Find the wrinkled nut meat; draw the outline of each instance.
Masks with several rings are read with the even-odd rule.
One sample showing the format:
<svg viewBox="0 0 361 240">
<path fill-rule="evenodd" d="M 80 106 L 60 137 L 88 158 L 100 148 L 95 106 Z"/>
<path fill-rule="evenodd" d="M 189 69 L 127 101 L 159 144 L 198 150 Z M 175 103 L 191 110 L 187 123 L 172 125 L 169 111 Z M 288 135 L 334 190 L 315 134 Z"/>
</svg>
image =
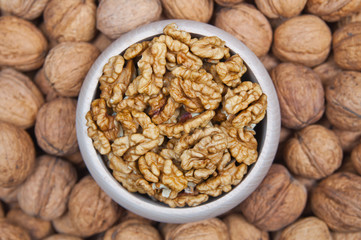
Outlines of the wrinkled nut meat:
<svg viewBox="0 0 361 240">
<path fill-rule="evenodd" d="M 247 171 L 248 166 L 256 162 L 258 155 L 254 128 L 265 116 L 267 105 L 267 98 L 258 84 L 241 80 L 242 75 L 246 72 L 246 67 L 239 55 L 230 56 L 229 49 L 225 46 L 225 42 L 214 36 L 195 39 L 189 33 L 179 30 L 174 23 L 164 27 L 164 35 L 160 35 L 149 42 L 136 43 L 128 48 L 123 55 L 113 56 L 103 68 L 103 75 L 99 78 L 100 97 L 92 102 L 90 111 L 86 115 L 89 136 L 93 141 L 95 149 L 104 156 L 113 172 L 113 176 L 129 191 L 142 193 L 167 204 L 172 207 L 195 206 L 207 201 L 210 196 L 216 197 L 225 192 L 229 192 L 233 186 L 241 182 Z"/>
</svg>

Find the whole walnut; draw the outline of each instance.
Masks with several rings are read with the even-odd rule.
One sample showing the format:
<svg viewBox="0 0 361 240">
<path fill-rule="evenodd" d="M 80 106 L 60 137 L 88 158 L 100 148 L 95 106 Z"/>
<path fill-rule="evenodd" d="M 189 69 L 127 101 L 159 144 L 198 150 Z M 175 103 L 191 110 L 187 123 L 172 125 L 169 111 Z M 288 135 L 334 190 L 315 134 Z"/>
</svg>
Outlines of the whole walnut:
<svg viewBox="0 0 361 240">
<path fill-rule="evenodd" d="M 361 1 L 359 0 L 326 0 L 322 1 L 318 0 L 308 0 L 307 5 L 307 10 L 311 13 L 317 15 L 321 17 L 325 20 L 330 22 L 334 22 L 339 20 L 343 17 L 348 16 L 352 14 L 361 10 Z"/>
<path fill-rule="evenodd" d="M 55 234 L 43 239 L 44 240 L 82 240 L 82 238 L 77 237 L 64 234 Z"/>
<path fill-rule="evenodd" d="M 330 57 L 327 61 L 313 68 L 313 69 L 319 76 L 324 87 L 325 87 L 334 80 L 334 79 L 338 73 L 342 71 L 336 64 L 333 57 Z"/>
<path fill-rule="evenodd" d="M 284 159 L 289 170 L 296 175 L 301 175 L 299 176 L 315 179 L 320 179 L 330 175 L 341 166 L 343 155 L 342 147 L 336 135 L 330 130 L 320 125 L 310 125 L 298 132 L 287 142 L 284 153 Z"/>
<path fill-rule="evenodd" d="M 171 19 L 185 19 L 203 22 L 208 22 L 212 16 L 213 10 L 213 0 L 161 0 L 163 7 L 164 12 L 166 16 Z"/>
<path fill-rule="evenodd" d="M 103 240 L 121 240 L 125 239 L 140 240 L 161 240 L 162 238 L 160 234 L 156 228 L 149 224 L 141 220 L 137 219 L 131 219 L 123 221 L 121 223 L 107 230 L 105 233 Z"/>
<path fill-rule="evenodd" d="M 333 35 L 333 44 L 334 60 L 341 68 L 349 70 L 354 70 L 361 71 L 361 58 L 359 53 L 361 50 L 361 22 L 355 22 L 346 25 L 336 31 Z"/>
<path fill-rule="evenodd" d="M 50 0 L 46 7 L 44 11 L 44 22 L 46 30 L 50 38 L 59 42 L 69 42 L 89 41 L 95 36 L 96 28 L 95 29 L 96 22 L 96 6 L 93 0 Z"/>
<path fill-rule="evenodd" d="M 340 141 L 343 151 L 348 152 L 352 151 L 353 148 L 360 142 L 361 138 L 361 131 L 349 131 L 336 128 L 332 128 L 332 130 L 336 135 Z"/>
<path fill-rule="evenodd" d="M 59 96 L 51 85 L 51 84 L 45 76 L 44 72 L 44 68 L 40 68 L 42 69 L 39 69 L 34 78 L 34 82 L 38 87 L 43 94 L 45 95 L 46 101 L 50 101 L 58 97 L 60 97 Z"/>
<path fill-rule="evenodd" d="M 22 71 L 27 71 L 37 69 L 43 64 L 47 48 L 47 41 L 39 29 L 31 23 L 27 21 L 14 16 L 2 16 L 0 19 L 0 66 L 7 66 L 15 68 Z"/>
<path fill-rule="evenodd" d="M 287 61 L 304 64 L 305 65 L 311 67 L 315 66 L 325 61 L 330 51 L 332 37 L 330 29 L 324 21 L 318 17 L 313 15 L 300 15 L 292 18 L 284 22 L 275 30 L 274 37 L 274 41 L 272 49 L 273 52 L 276 57 L 283 61 Z"/>
<path fill-rule="evenodd" d="M 28 133 L 24 130 L 7 123 L 0 122 L 0 180 L 0 187 L 6 187 L 4 188 L 14 187 L 18 185 L 24 181 L 29 175 L 33 169 L 35 161 L 35 150 L 33 142 Z"/>
<path fill-rule="evenodd" d="M 77 180 L 77 175 L 73 166 L 69 163 L 59 158 L 47 155 L 45 155 L 38 158 L 35 169 L 18 191 L 18 201 L 21 209 L 28 214 L 34 216 L 38 216 L 43 219 L 50 220 L 60 217 L 66 210 L 67 201 L 70 193 Z"/>
<path fill-rule="evenodd" d="M 99 5 L 97 9 L 97 21 L 96 25 L 97 29 L 112 39 L 116 39 L 122 34 L 131 30 L 137 27 L 151 22 L 156 20 L 160 17 L 162 10 L 160 0 L 131 0 L 133 1 L 125 0 L 102 0 Z"/>
<path fill-rule="evenodd" d="M 268 240 L 269 236 L 267 232 L 263 231 L 262 231 L 253 225 L 247 222 L 242 215 L 233 213 L 225 217 L 223 220 L 227 226 L 229 231 L 230 236 L 230 240 L 244 239 L 251 240 Z"/>
<path fill-rule="evenodd" d="M 30 127 L 34 125 L 36 116 L 39 109 L 44 101 L 43 97 L 41 93 L 34 83 L 26 76 L 19 72 L 10 68 L 0 71 L 0 121 L 10 123 L 22 128 L 26 128 Z"/>
<path fill-rule="evenodd" d="M 62 156 L 71 154 L 76 152 L 78 148 L 76 133 L 75 123 L 76 107 L 77 101 L 70 98 L 60 98 L 60 97 L 44 104 L 40 109 L 37 115 L 35 126 L 35 134 L 38 144 L 45 152 L 53 155 Z"/>
<path fill-rule="evenodd" d="M 244 1 L 245 0 L 215 0 L 216 3 L 222 6 L 230 6 L 238 4 Z"/>
<path fill-rule="evenodd" d="M 0 218 L 0 227 L 1 239 L 8 240 L 31 240 L 31 238 L 27 231 L 24 229 L 18 226 L 11 223 L 7 220 L 4 218 Z"/>
<path fill-rule="evenodd" d="M 9 13 L 25 19 L 32 20 L 40 16 L 49 0 L 10 0 L 12 1 L 6 0 L 0 0 L 0 9 Z"/>
<path fill-rule="evenodd" d="M 79 181 L 73 188 L 70 195 L 68 205 L 68 212 L 59 219 L 53 221 L 54 226 L 57 231 L 61 233 L 71 234 L 76 236 L 85 237 L 104 231 L 114 224 L 121 214 L 122 209 L 104 192 L 100 188 L 94 180 L 90 176 L 86 176 Z"/>
<path fill-rule="evenodd" d="M 283 17 L 288 18 L 293 17 L 299 15 L 302 11 L 306 4 L 307 0 L 255 0 L 258 9 L 265 15 L 270 18 L 278 18 Z"/>
<path fill-rule="evenodd" d="M 322 116 L 325 109 L 324 90 L 319 76 L 311 69 L 300 64 L 286 63 L 281 63 L 272 70 L 270 74 L 277 92 L 281 110 L 281 116 L 282 126 L 293 129 L 300 129 L 310 124 L 317 122 Z"/>
<path fill-rule="evenodd" d="M 334 231 L 340 231 L 344 232 L 351 231 L 361 231 L 361 177 L 352 173 L 346 172 L 339 172 L 328 177 L 321 181 L 318 186 L 314 188 L 311 197 L 311 205 L 313 213 L 322 220 L 325 221 L 329 228 Z"/>
<path fill-rule="evenodd" d="M 247 221 L 253 224 L 263 231 L 275 231 L 280 229 L 295 221 L 301 214 L 306 204 L 307 196 L 307 192 L 305 188 L 302 184 L 292 177 L 286 168 L 279 164 L 273 164 L 265 178 L 255 191 L 244 201 L 239 206 L 239 207 Z"/>
<path fill-rule="evenodd" d="M 339 129 L 351 131 L 356 131 L 361 129 L 361 103 L 361 73 L 354 71 L 343 71 L 336 76 L 334 80 L 327 86 L 326 91 L 326 115 L 331 124 Z"/>
<path fill-rule="evenodd" d="M 51 50 L 47 56 L 44 65 L 44 70 L 45 78 L 49 81 L 55 92 L 61 96 L 72 97 L 76 97 L 79 93 L 83 81 L 88 71 L 100 53 L 98 49 L 91 44 L 83 42 L 67 42 L 65 43 L 60 43 Z"/>
<path fill-rule="evenodd" d="M 360 176 L 361 174 L 361 143 L 360 143 L 352 150 L 351 155 L 351 160 L 355 169 Z"/>
<path fill-rule="evenodd" d="M 300 219 L 294 223 L 282 230 L 281 234 L 280 234 L 279 238 L 275 238 L 278 240 L 291 240 L 289 239 L 296 240 L 314 239 L 321 240 L 332 240 L 331 235 L 326 223 L 319 219 L 315 217 L 308 217 L 306 218 Z"/>
<path fill-rule="evenodd" d="M 361 231 L 357 232 L 345 232 L 347 233 L 339 232 L 333 232 L 332 235 L 332 239 L 335 240 L 360 240 L 361 238 Z"/>
<path fill-rule="evenodd" d="M 228 8 L 220 8 L 216 15 L 215 24 L 218 27 L 230 33 L 240 40 L 251 50 L 259 57 L 266 55 L 270 48 L 272 40 L 272 30 L 270 25 L 267 19 L 261 12 L 251 5 L 242 3 Z"/>
<path fill-rule="evenodd" d="M 33 239 L 42 239 L 47 236 L 48 236 L 53 232 L 51 222 L 38 218 L 28 215 L 22 211 L 23 210 L 17 208 L 13 208 L 7 213 L 6 218 L 8 221 L 23 228 L 23 229 L 27 230 L 30 235 Z"/>
</svg>

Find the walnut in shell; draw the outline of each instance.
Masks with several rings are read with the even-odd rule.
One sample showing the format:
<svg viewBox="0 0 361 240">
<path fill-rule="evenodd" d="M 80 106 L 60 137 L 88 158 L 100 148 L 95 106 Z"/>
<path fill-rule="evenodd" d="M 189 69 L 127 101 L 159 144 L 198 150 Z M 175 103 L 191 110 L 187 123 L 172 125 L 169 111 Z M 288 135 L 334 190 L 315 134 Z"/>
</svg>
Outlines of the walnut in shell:
<svg viewBox="0 0 361 240">
<path fill-rule="evenodd" d="M 267 232 L 266 231 L 262 231 L 253 225 L 247 222 L 242 215 L 233 213 L 233 214 L 226 216 L 223 220 L 227 226 L 229 231 L 230 236 L 230 240 L 244 239 L 251 240 L 268 240 L 269 236 Z"/>
<path fill-rule="evenodd" d="M 45 76 L 44 72 L 44 68 L 40 68 L 42 69 L 39 69 L 35 76 L 34 81 L 40 90 L 45 96 L 46 101 L 50 101 L 58 97 L 60 97 L 59 96 L 51 85 L 51 84 Z"/>
<path fill-rule="evenodd" d="M 361 231 L 357 232 L 333 232 L 332 235 L 332 239 L 335 240 L 357 240 L 361 239 Z"/>
<path fill-rule="evenodd" d="M 39 29 L 31 23 L 27 21 L 14 16 L 2 16 L 0 19 L 0 66 L 7 66 L 15 68 L 22 71 L 27 71 L 37 69 L 43 64 L 48 45 L 47 41 Z"/>
<path fill-rule="evenodd" d="M 99 5 L 97 9 L 97 21 L 96 25 L 97 29 L 112 39 L 118 38 L 122 34 L 144 24 L 149 23 L 156 20 L 160 17 L 162 10 L 160 0 L 135 0 L 131 1 L 125 0 L 102 0 Z"/>
<path fill-rule="evenodd" d="M 281 109 L 281 117 L 282 125 L 288 128 L 295 129 L 300 129 L 319 120 L 322 116 L 324 112 L 324 90 L 321 82 L 317 74 L 311 69 L 300 64 L 286 63 L 282 63 L 273 69 L 270 74 L 277 91 Z"/>
<path fill-rule="evenodd" d="M 0 187 L 7 187 L 5 188 L 13 187 L 20 184 L 26 179 L 33 169 L 35 161 L 35 150 L 33 142 L 28 133 L 22 129 L 18 128 L 13 125 L 1 122 L 0 123 L 0 173 Z"/>
<path fill-rule="evenodd" d="M 352 173 L 344 172 L 336 173 L 322 180 L 317 187 L 315 187 L 311 196 L 311 206 L 314 214 L 325 222 L 331 230 L 344 232 L 351 231 L 361 231 L 361 210 L 360 206 L 361 200 L 361 177 Z"/>
<path fill-rule="evenodd" d="M 55 92 L 61 96 L 74 97 L 78 95 L 83 81 L 88 71 L 100 53 L 98 49 L 91 44 L 83 42 L 67 42 L 59 44 L 52 49 L 47 56 L 44 65 L 44 70 L 45 78 L 49 81 Z"/>
<path fill-rule="evenodd" d="M 332 37 L 330 29 L 324 21 L 318 17 L 313 15 L 301 15 L 290 19 L 281 24 L 275 31 L 274 36 L 274 40 L 272 50 L 275 56 L 281 60 L 299 63 L 312 67 L 325 61 L 330 51 Z"/>
<path fill-rule="evenodd" d="M 306 4 L 307 0 L 255 0 L 258 9 L 265 15 L 270 18 L 278 18 L 282 17 L 289 18 L 299 15 L 302 11 Z"/>
<path fill-rule="evenodd" d="M 269 50 L 271 45 L 272 39 L 272 30 L 270 25 L 266 17 L 258 10 L 250 4 L 242 4 L 235 5 L 229 8 L 222 8 L 217 12 L 215 21 L 215 25 L 220 28 L 230 33 L 240 40 L 251 50 L 259 57 L 265 55 Z"/>
<path fill-rule="evenodd" d="M 349 70 L 355 70 L 360 71 L 361 69 L 361 22 L 355 22 L 346 25 L 336 31 L 333 35 L 333 44 L 334 60 L 341 68 Z"/>
<path fill-rule="evenodd" d="M 353 131 L 361 129 L 361 105 L 359 104 L 361 101 L 361 73 L 354 71 L 344 71 L 339 73 L 331 84 L 328 85 L 326 89 L 326 99 L 327 103 L 326 108 L 326 115 L 331 124 L 336 127 L 344 130 Z"/>
<path fill-rule="evenodd" d="M 161 0 L 163 7 L 164 12 L 166 16 L 171 19 L 186 19 L 203 22 L 208 22 L 212 16 L 213 10 L 213 0 Z"/>
<path fill-rule="evenodd" d="M 40 109 L 37 115 L 35 126 L 35 135 L 39 146 L 46 152 L 53 155 L 62 156 L 74 153 L 77 151 L 78 147 L 76 136 L 75 122 L 76 104 L 76 100 L 68 98 L 57 98 L 44 104 Z"/>
<path fill-rule="evenodd" d="M 31 240 L 31 238 L 27 231 L 24 229 L 16 225 L 11 223 L 7 220 L 4 218 L 0 218 L 0 227 L 1 239 L 8 240 Z"/>
<path fill-rule="evenodd" d="M 351 155 L 351 160 L 355 169 L 360 176 L 361 174 L 361 144 L 359 144 L 352 150 Z"/>
<path fill-rule="evenodd" d="M 281 165 L 277 164 L 273 164 L 270 169 L 270 170 L 262 182 L 254 192 L 243 202 L 238 206 L 247 220 L 262 230 L 267 231 L 276 231 L 286 226 L 296 220 L 301 214 L 306 204 L 307 196 L 307 192 L 304 186 L 290 175 L 287 169 Z"/>
<path fill-rule="evenodd" d="M 31 20 L 36 18 L 40 16 L 41 15 L 49 0 L 10 0 L 12 1 L 4 0 L 0 0 L 0 9 L 9 13 L 25 19 Z"/>
<path fill-rule="evenodd" d="M 307 5 L 307 10 L 311 13 L 315 15 L 317 15 L 321 17 L 325 20 L 330 22 L 334 22 L 339 20 L 343 17 L 348 16 L 354 13 L 359 11 L 361 8 L 361 1 L 359 0 L 326 0 L 322 1 L 318 0 L 308 0 Z"/>
<path fill-rule="evenodd" d="M 45 9 L 44 14 L 44 22 L 46 30 L 50 38 L 59 42 L 69 42 L 89 41 L 95 36 L 96 12 L 96 6 L 93 0 L 66 0 L 60 1 L 54 0 L 50 0 Z"/>
<path fill-rule="evenodd" d="M 137 219 L 129 219 L 124 221 L 123 221 L 119 224 L 107 230 L 105 233 L 103 240 L 121 240 L 125 239 L 140 240 L 160 240 L 162 239 L 157 229 L 151 225 L 141 220 Z"/>
<path fill-rule="evenodd" d="M 43 97 L 41 93 L 34 83 L 26 76 L 19 72 L 13 69 L 8 68 L 0 71 L 0 121 L 10 123 L 22 128 L 26 128 L 30 127 L 34 125 L 36 116 L 38 111 L 40 107 L 44 101 Z"/>
<path fill-rule="evenodd" d="M 35 170 L 21 186 L 18 192 L 18 201 L 21 209 L 28 214 L 34 216 L 38 216 L 47 220 L 51 220 L 60 217 L 65 211 L 67 202 L 70 192 L 76 181 L 77 175 L 73 166 L 69 163 L 59 158 L 47 155 L 45 155 L 38 158 Z"/>
</svg>

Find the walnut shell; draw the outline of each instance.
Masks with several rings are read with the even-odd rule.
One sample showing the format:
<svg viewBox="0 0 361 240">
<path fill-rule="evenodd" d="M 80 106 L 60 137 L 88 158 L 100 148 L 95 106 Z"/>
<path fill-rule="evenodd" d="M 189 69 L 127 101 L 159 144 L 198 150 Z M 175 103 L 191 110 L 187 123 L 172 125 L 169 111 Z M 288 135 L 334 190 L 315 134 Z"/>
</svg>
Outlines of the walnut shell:
<svg viewBox="0 0 361 240">
<path fill-rule="evenodd" d="M 359 144 L 352 150 L 351 155 L 351 160 L 355 169 L 360 176 L 361 174 L 361 144 Z"/>
<path fill-rule="evenodd" d="M 353 131 L 361 129 L 361 105 L 359 104 L 361 101 L 361 73 L 353 71 L 345 71 L 340 73 L 339 73 L 331 84 L 327 86 L 326 91 L 326 98 L 327 102 L 326 109 L 326 115 L 331 124 L 336 127 L 344 130 Z"/>
<path fill-rule="evenodd" d="M 274 36 L 274 41 L 272 49 L 273 52 L 276 57 L 283 61 L 287 61 L 299 63 L 312 67 L 317 65 L 325 61 L 330 51 L 332 37 L 330 29 L 324 21 L 317 16 L 309 15 L 301 15 L 290 19 L 281 24 L 275 31 Z"/>
<path fill-rule="evenodd" d="M 337 232 L 333 232 L 332 235 L 332 239 L 335 240 L 360 240 L 361 238 L 361 231 L 359 232 L 351 232 L 347 233 Z"/>
<path fill-rule="evenodd" d="M 44 72 L 44 68 L 41 68 L 36 74 L 34 80 L 34 82 L 38 87 L 42 93 L 46 96 L 46 100 L 47 102 L 59 97 L 59 96 L 51 85 L 51 84 L 45 76 Z"/>
<path fill-rule="evenodd" d="M 0 66 L 6 66 L 13 67 L 19 70 L 26 71 L 37 69 L 43 64 L 47 48 L 47 41 L 38 28 L 37 28 L 31 23 L 25 20 L 12 16 L 2 16 L 0 19 Z"/>
<path fill-rule="evenodd" d="M 342 71 L 336 64 L 333 57 L 330 57 L 327 61 L 319 65 L 312 69 L 319 75 L 319 76 L 324 87 L 325 87 L 333 81 L 337 74 L 341 72 Z"/>
<path fill-rule="evenodd" d="M 301 175 L 299 176 L 315 179 L 320 179 L 330 175 L 341 166 L 343 155 L 342 147 L 336 135 L 330 130 L 320 125 L 310 125 L 295 134 L 287 143 L 284 153 L 284 159 L 289 170 L 296 175 Z"/>
<path fill-rule="evenodd" d="M 246 221 L 242 215 L 238 214 L 233 214 L 226 216 L 223 220 L 227 226 L 229 231 L 230 237 L 231 240 L 241 239 L 254 240 L 268 240 L 269 236 L 267 232 L 259 230 L 258 228 L 251 224 Z"/>
<path fill-rule="evenodd" d="M 258 9 L 265 15 L 270 18 L 278 18 L 283 17 L 288 18 L 293 17 L 299 15 L 302 11 L 306 4 L 307 0 L 255 0 Z"/>
<path fill-rule="evenodd" d="M 4 0 L 0 0 L 0 9 L 9 13 L 25 19 L 32 20 L 40 16 L 49 0 L 10 0 L 12 1 Z"/>
<path fill-rule="evenodd" d="M 34 216 L 38 216 L 47 220 L 51 220 L 60 217 L 65 211 L 67 202 L 71 189 L 76 184 L 77 175 L 73 166 L 69 163 L 59 158 L 47 155 L 45 155 L 38 158 L 35 170 L 21 186 L 18 192 L 18 201 L 21 209 L 28 214 Z"/>
<path fill-rule="evenodd" d="M 315 15 L 317 15 L 321 17 L 325 20 L 330 22 L 334 22 L 339 20 L 343 17 L 350 15 L 360 10 L 361 8 L 361 1 L 359 0 L 326 0 L 322 1 L 318 0 L 308 0 L 307 5 L 307 10 L 311 13 Z"/>
<path fill-rule="evenodd" d="M 301 214 L 306 204 L 307 196 L 307 192 L 304 186 L 291 176 L 287 169 L 281 165 L 277 164 L 273 164 L 270 169 L 270 170 L 262 182 L 258 187 L 246 200 L 241 203 L 239 207 L 248 222 L 252 223 L 260 229 L 266 231 L 275 231 L 280 229 L 295 221 Z"/>
<path fill-rule="evenodd" d="M 312 69 L 298 64 L 288 63 L 282 63 L 273 69 L 270 74 L 277 91 L 281 110 L 281 117 L 282 125 L 288 128 L 295 129 L 300 129 L 308 125 L 317 122 L 322 117 L 325 108 L 324 103 L 324 90 L 321 81 L 316 73 Z"/>
<path fill-rule="evenodd" d="M 240 40 L 251 50 L 259 57 L 265 55 L 269 50 L 271 45 L 272 39 L 272 30 L 270 25 L 266 17 L 258 10 L 250 4 L 242 4 L 235 5 L 229 8 L 222 8 L 217 12 L 215 21 L 215 25 L 220 28 L 230 33 Z"/>
<path fill-rule="evenodd" d="M 213 0 L 161 0 L 166 17 L 173 19 L 185 19 L 203 22 L 208 22 L 212 16 L 213 12 Z"/>
<path fill-rule="evenodd" d="M 57 234 L 53 235 L 43 239 L 44 240 L 82 240 L 82 238 L 72 236 L 63 234 Z"/>
<path fill-rule="evenodd" d="M 277 240 L 291 240 L 289 239 L 296 240 L 313 239 L 322 240 L 332 240 L 331 235 L 327 226 L 326 223 L 319 219 L 315 217 L 308 217 L 299 220 L 284 229 Z"/>
<path fill-rule="evenodd" d="M 22 228 L 11 223 L 4 218 L 0 218 L 0 227 L 1 239 L 8 240 L 31 240 L 31 238 L 27 231 Z"/>
<path fill-rule="evenodd" d="M 19 72 L 15 70 L 9 68 L 1 71 L 0 74 L 0 121 L 10 123 L 22 128 L 26 128 L 30 127 L 34 125 L 36 116 L 39 109 L 44 101 L 43 97 L 41 93 L 34 83 L 26 76 Z"/>
<path fill-rule="evenodd" d="M 83 81 L 88 71 L 100 53 L 98 49 L 91 44 L 83 42 L 68 42 L 59 44 L 50 51 L 46 58 L 44 65 L 44 72 L 46 78 L 59 96 L 74 97 L 78 95 Z"/>
<path fill-rule="evenodd" d="M 361 59 L 360 55 L 361 47 L 361 22 L 355 22 L 346 25 L 336 31 L 333 35 L 333 42 L 334 60 L 341 68 L 349 70 L 356 70 L 361 71 Z"/>
<path fill-rule="evenodd" d="M 47 236 L 48 236 L 53 232 L 51 222 L 47 221 L 28 215 L 21 210 L 22 209 L 15 208 L 10 210 L 7 214 L 6 219 L 10 222 L 21 227 L 26 230 L 27 230 L 31 237 L 35 239 L 42 239 Z"/>
<path fill-rule="evenodd" d="M 33 169 L 35 161 L 35 150 L 33 142 L 28 133 L 22 129 L 16 127 L 12 125 L 6 123 L 0 122 L 0 174 L 0 187 L 5 187 L 7 188 L 16 186 L 23 182 L 26 179 Z"/>
<path fill-rule="evenodd" d="M 144 222 L 144 221 L 136 219 L 131 219 L 124 221 L 117 225 L 107 230 L 105 233 L 103 240 L 121 240 L 125 239 L 140 240 L 160 240 L 162 239 L 157 229 L 151 225 Z"/>
<path fill-rule="evenodd" d="M 78 148 L 75 125 L 76 106 L 77 102 L 76 100 L 68 98 L 57 98 L 44 104 L 40 109 L 37 115 L 35 126 L 35 135 L 39 146 L 46 152 L 53 155 L 62 156 L 71 154 L 76 152 Z"/>
<path fill-rule="evenodd" d="M 46 30 L 50 38 L 55 40 L 58 42 L 69 42 L 90 41 L 95 35 L 96 30 L 95 26 L 96 22 L 96 6 L 93 0 L 63 0 L 61 1 L 50 1 L 46 7 L 44 13 L 44 22 Z"/>
<path fill-rule="evenodd" d="M 160 17 L 162 10 L 161 4 L 159 0 L 135 0 L 131 1 L 125 0 L 102 0 L 99 5 L 97 9 L 97 29 L 112 39 L 116 39 L 122 34 L 131 30 L 137 27 L 156 20 Z"/>
<path fill-rule="evenodd" d="M 360 142 L 361 138 L 361 131 L 349 131 L 343 130 L 336 128 L 332 128 L 332 131 L 335 133 L 339 140 L 341 144 L 343 151 L 348 152 L 352 151 L 353 148 Z"/>
</svg>

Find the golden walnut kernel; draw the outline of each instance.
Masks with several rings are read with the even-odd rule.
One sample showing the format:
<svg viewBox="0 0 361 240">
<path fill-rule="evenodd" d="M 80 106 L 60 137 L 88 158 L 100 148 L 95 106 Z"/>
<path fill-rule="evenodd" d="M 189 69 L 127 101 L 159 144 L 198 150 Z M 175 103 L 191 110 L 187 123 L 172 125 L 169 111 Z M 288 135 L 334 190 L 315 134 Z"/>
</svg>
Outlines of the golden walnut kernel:
<svg viewBox="0 0 361 240">
<path fill-rule="evenodd" d="M 220 28 L 230 33 L 240 40 L 249 48 L 259 57 L 265 55 L 269 50 L 271 45 L 272 39 L 272 30 L 270 25 L 267 19 L 261 12 L 251 5 L 242 3 L 242 4 L 235 5 L 229 8 L 221 8 L 216 14 L 215 25 Z"/>
<path fill-rule="evenodd" d="M 12 16 L 2 16 L 0 19 L 0 66 L 6 66 L 13 67 L 19 70 L 24 71 L 34 70 L 38 68 L 43 64 L 48 45 L 45 38 L 38 28 L 28 21 Z"/>
<path fill-rule="evenodd" d="M 12 14 L 25 19 L 32 20 L 40 16 L 41 15 L 49 0 L 14 0 L 10 1 L 6 0 L 0 0 L 0 6 L 1 10 L 5 11 Z"/>
<path fill-rule="evenodd" d="M 361 197 L 361 177 L 352 173 L 344 172 L 336 173 L 326 178 L 319 183 L 319 185 L 314 188 L 311 197 L 311 206 L 314 214 L 325 222 L 331 230 L 336 231 L 348 232 L 349 231 L 361 231 L 361 211 L 360 207 Z"/>
<path fill-rule="evenodd" d="M 360 55 L 361 47 L 361 22 L 353 22 L 355 23 L 350 23 L 339 29 L 333 34 L 333 43 L 334 61 L 343 69 L 361 71 L 361 59 Z"/>
<path fill-rule="evenodd" d="M 28 133 L 22 129 L 16 127 L 12 125 L 6 123 L 0 122 L 0 146 L 2 146 L 0 149 L 0 186 L 9 188 L 20 184 L 26 179 L 33 169 L 35 161 L 35 150 L 33 142 Z"/>
<path fill-rule="evenodd" d="M 273 164 L 270 169 L 270 170 L 262 182 L 254 192 L 244 201 L 238 206 L 247 220 L 262 230 L 267 231 L 276 231 L 286 226 L 296 220 L 301 214 L 306 204 L 307 196 L 307 191 L 303 185 L 292 177 L 286 168 L 278 164 Z"/>
<path fill-rule="evenodd" d="M 355 169 L 360 176 L 361 174 L 361 144 L 359 144 L 352 150 L 351 155 L 351 160 Z"/>
<path fill-rule="evenodd" d="M 46 32 L 50 38 L 59 42 L 69 42 L 89 41 L 95 36 L 96 12 L 96 6 L 93 0 L 64 0 L 62 1 L 50 0 L 46 7 L 44 11 L 44 21 Z"/>
<path fill-rule="evenodd" d="M 286 0 L 255 0 L 255 2 L 259 10 L 265 15 L 270 18 L 279 18 L 281 17 L 290 18 L 300 14 L 305 6 L 307 1 L 308 0 L 290 0 L 292 1 Z"/>
<path fill-rule="evenodd" d="M 343 71 L 337 75 L 332 83 L 327 86 L 326 91 L 326 99 L 327 103 L 326 108 L 326 115 L 331 124 L 336 127 L 343 130 L 353 131 L 357 130 L 361 128 L 361 105 L 359 104 L 361 100 L 361 73 L 354 71 Z"/>
<path fill-rule="evenodd" d="M 315 0 L 309 0 L 307 3 L 307 10 L 311 13 L 317 15 L 321 17 L 325 20 L 330 22 L 334 22 L 339 20 L 343 17 L 351 15 L 353 13 L 358 12 L 361 8 L 361 1 L 359 0 L 327 0 L 323 1 Z"/>
<path fill-rule="evenodd" d="M 271 71 L 271 77 L 277 91 L 281 109 L 282 125 L 288 128 L 295 129 L 300 129 L 319 120 L 322 116 L 325 108 L 324 103 L 324 90 L 321 82 L 317 74 L 312 69 L 298 64 L 288 63 L 281 63 Z"/>
<path fill-rule="evenodd" d="M 35 126 L 35 135 L 39 146 L 46 152 L 53 155 L 62 156 L 76 152 L 78 148 L 75 125 L 76 100 L 68 98 L 57 98 L 44 104 L 40 109 L 37 115 Z"/>
<path fill-rule="evenodd" d="M 225 217 L 223 220 L 227 226 L 229 231 L 230 236 L 230 240 L 242 239 L 253 240 L 269 240 L 269 236 L 267 232 L 266 231 L 262 231 L 253 225 L 247 222 L 241 214 L 237 214 L 233 213 Z"/>
<path fill-rule="evenodd" d="M 212 16 L 213 10 L 213 0 L 175 0 L 177 1 L 171 0 L 161 0 L 165 14 L 168 18 L 173 19 L 186 19 L 203 22 L 208 22 Z"/>
<path fill-rule="evenodd" d="M 302 64 L 311 67 L 315 66 L 323 62 L 327 57 L 330 51 L 332 37 L 330 29 L 324 21 L 318 17 L 313 15 L 300 15 L 292 18 L 284 22 L 279 26 L 276 29 L 274 33 L 274 40 L 272 50 L 274 55 L 282 61 L 288 61 Z"/>
<path fill-rule="evenodd" d="M 34 83 L 26 76 L 19 72 L 15 70 L 9 68 L 1 71 L 0 74 L 0 121 L 7 122 L 15 125 L 22 128 L 26 128 L 30 127 L 34 125 L 36 116 L 39 109 L 44 101 L 43 97 L 41 93 Z"/>
<path fill-rule="evenodd" d="M 0 228 L 1 238 L 5 239 L 6 240 L 31 240 L 31 238 L 27 231 L 24 229 L 16 225 L 11 223 L 7 220 L 4 218 L 0 218 Z"/>
</svg>

